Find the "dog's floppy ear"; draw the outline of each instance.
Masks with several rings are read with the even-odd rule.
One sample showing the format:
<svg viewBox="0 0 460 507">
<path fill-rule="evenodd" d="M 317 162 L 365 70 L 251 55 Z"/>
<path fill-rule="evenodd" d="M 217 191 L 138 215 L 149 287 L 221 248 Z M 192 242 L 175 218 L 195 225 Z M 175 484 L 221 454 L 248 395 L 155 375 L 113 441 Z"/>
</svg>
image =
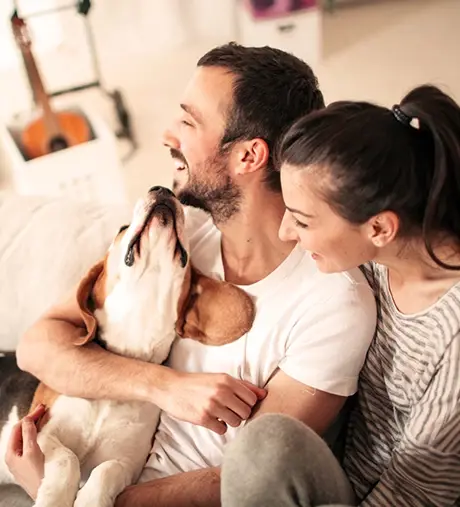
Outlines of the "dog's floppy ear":
<svg viewBox="0 0 460 507">
<path fill-rule="evenodd" d="M 74 341 L 75 345 L 84 345 L 95 338 L 97 330 L 97 322 L 93 312 L 98 305 L 101 294 L 105 263 L 103 260 L 94 265 L 80 282 L 77 292 L 77 302 L 80 309 L 81 315 L 86 327 L 86 334 Z"/>
<path fill-rule="evenodd" d="M 183 296 L 179 309 L 179 316 L 176 326 L 176 332 L 181 337 L 194 339 L 208 345 L 221 345 L 235 341 L 251 329 L 255 315 L 255 306 L 250 296 L 241 289 L 232 284 L 212 279 L 199 272 L 192 267 L 185 282 L 187 295 Z"/>
</svg>

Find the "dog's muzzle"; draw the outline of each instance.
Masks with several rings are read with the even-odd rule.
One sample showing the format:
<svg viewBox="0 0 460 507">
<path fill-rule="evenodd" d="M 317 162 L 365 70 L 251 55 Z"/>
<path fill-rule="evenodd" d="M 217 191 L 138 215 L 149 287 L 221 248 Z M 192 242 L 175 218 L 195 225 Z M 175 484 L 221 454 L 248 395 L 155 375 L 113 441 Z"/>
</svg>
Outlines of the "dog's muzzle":
<svg viewBox="0 0 460 507">
<path fill-rule="evenodd" d="M 150 209 L 147 213 L 143 224 L 138 233 L 134 235 L 129 244 L 125 257 L 125 263 L 129 268 L 134 264 L 135 256 L 135 249 L 140 256 L 140 244 L 143 233 L 147 228 L 153 217 L 157 217 L 162 227 L 166 227 L 172 222 L 176 237 L 175 255 L 179 256 L 182 268 L 186 267 L 188 260 L 188 254 L 180 241 L 177 233 L 176 218 L 176 213 L 174 203 L 170 201 L 175 198 L 172 192 L 164 187 L 152 187 L 149 192 L 149 196 L 152 196 L 152 205 Z"/>
</svg>

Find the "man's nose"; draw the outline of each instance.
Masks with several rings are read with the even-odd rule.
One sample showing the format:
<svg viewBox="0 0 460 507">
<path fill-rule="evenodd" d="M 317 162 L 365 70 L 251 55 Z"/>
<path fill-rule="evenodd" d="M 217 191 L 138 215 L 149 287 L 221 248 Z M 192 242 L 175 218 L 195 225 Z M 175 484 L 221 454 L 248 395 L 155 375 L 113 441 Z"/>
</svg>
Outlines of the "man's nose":
<svg viewBox="0 0 460 507">
<path fill-rule="evenodd" d="M 169 189 L 165 187 L 161 186 L 154 186 L 150 188 L 149 193 L 156 193 L 159 195 L 167 196 L 169 197 L 173 196 L 174 198 L 174 193 Z"/>
<path fill-rule="evenodd" d="M 174 134 L 171 129 L 166 129 L 163 133 L 162 137 L 162 141 L 163 145 L 167 147 L 176 149 L 180 149 L 180 143 L 178 139 Z"/>
</svg>

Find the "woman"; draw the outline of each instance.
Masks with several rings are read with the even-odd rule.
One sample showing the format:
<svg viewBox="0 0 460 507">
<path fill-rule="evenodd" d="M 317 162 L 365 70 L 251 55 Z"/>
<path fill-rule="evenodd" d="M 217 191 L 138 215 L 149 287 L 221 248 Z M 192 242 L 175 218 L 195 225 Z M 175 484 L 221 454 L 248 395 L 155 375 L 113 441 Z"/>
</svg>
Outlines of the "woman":
<svg viewBox="0 0 460 507">
<path fill-rule="evenodd" d="M 356 495 L 356 503 L 363 506 L 460 506 L 460 116 L 460 106 L 436 88 L 425 86 L 413 90 L 392 110 L 365 103 L 336 103 L 297 122 L 286 135 L 280 150 L 282 188 L 287 209 L 280 232 L 284 239 L 295 239 L 312 254 L 320 269 L 326 272 L 343 271 L 363 264 L 378 301 L 378 327 L 362 371 L 357 403 L 352 415 L 343 467 Z M 344 473 L 321 439 L 297 421 L 278 415 L 267 415 L 250 423 L 227 449 L 222 472 L 222 503 L 224 507 L 301 506 L 349 502 L 349 490 L 344 482 Z"/>
<path fill-rule="evenodd" d="M 351 420 L 344 471 L 321 439 L 298 421 L 279 415 L 261 416 L 244 428 L 228 448 L 222 471 L 222 503 L 224 507 L 301 506 L 351 502 L 353 497 L 350 481 L 360 505 L 377 506 L 454 505 L 460 494 L 460 362 L 460 109 L 449 97 L 434 87 L 423 87 L 415 90 L 391 110 L 364 103 L 338 103 L 297 122 L 287 134 L 280 150 L 283 193 L 287 208 L 280 234 L 287 240 L 295 239 L 312 254 L 320 269 L 326 272 L 342 271 L 370 262 L 366 270 L 379 302 L 379 326 L 362 374 L 359 398 Z M 26 470 L 31 460 L 16 453 L 10 461 L 17 477 Z M 43 462 L 31 466 L 35 476 L 41 477 Z M 29 435 L 24 433 L 24 445 L 29 446 Z"/>
</svg>

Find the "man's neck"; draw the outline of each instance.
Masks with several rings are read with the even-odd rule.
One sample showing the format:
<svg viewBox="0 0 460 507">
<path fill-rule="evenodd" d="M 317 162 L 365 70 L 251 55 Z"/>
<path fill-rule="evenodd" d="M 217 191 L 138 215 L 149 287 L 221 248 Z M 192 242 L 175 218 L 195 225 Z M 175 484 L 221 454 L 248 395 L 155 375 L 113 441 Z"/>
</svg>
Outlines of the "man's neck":
<svg viewBox="0 0 460 507">
<path fill-rule="evenodd" d="M 249 198 L 245 198 L 238 214 L 223 224 L 217 224 L 222 236 L 222 255 L 226 280 L 240 285 L 247 285 L 255 283 L 269 275 L 287 258 L 295 246 L 295 242 L 284 242 L 279 239 L 278 233 L 284 212 L 284 205 L 281 194 L 276 194 L 266 189 Z"/>
</svg>

